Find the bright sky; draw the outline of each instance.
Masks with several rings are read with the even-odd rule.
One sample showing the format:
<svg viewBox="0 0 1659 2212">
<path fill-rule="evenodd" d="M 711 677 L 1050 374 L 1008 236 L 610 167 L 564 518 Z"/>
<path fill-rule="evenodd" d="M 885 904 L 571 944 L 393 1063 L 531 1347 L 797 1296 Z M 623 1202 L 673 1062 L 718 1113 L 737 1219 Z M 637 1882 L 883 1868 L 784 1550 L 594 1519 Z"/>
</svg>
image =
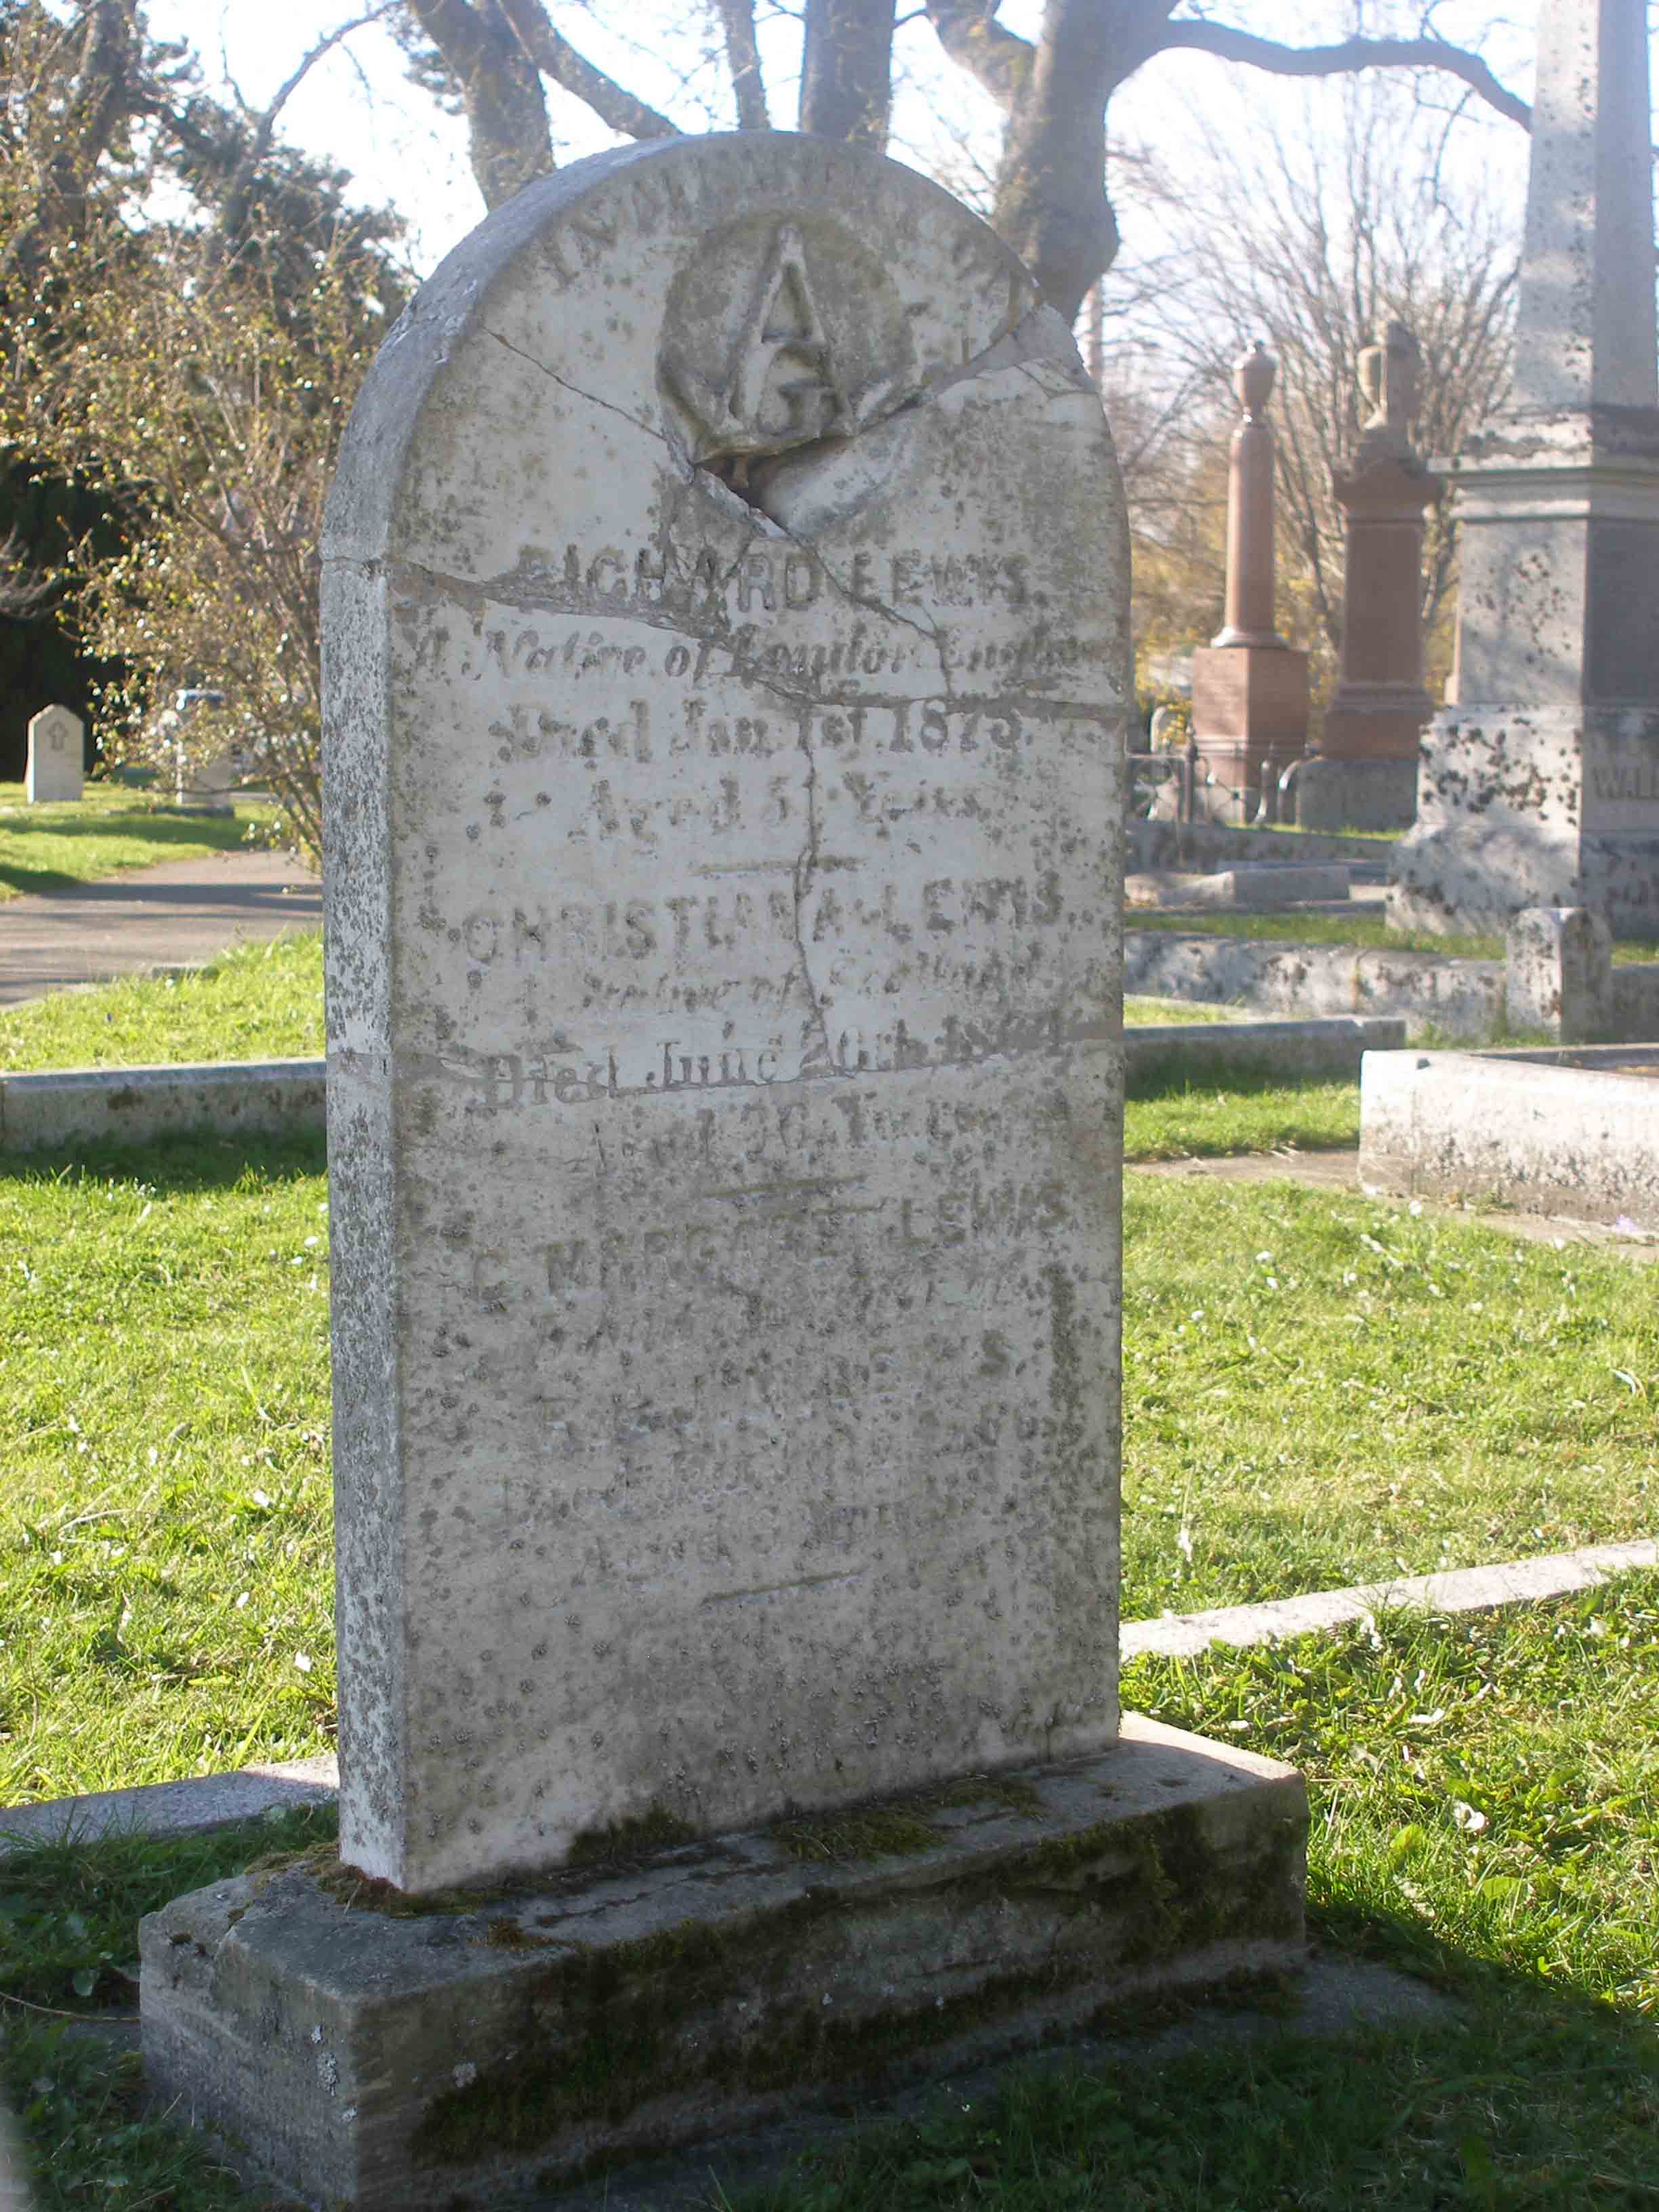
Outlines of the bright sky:
<svg viewBox="0 0 1659 2212">
<path fill-rule="evenodd" d="M 423 274 L 483 216 L 467 162 L 464 125 L 407 80 L 402 57 L 386 31 L 372 25 L 317 64 L 284 111 L 284 134 L 352 171 L 363 198 L 398 205 L 410 224 L 412 260 Z M 592 60 L 689 128 L 728 126 L 711 11 L 689 14 L 680 0 L 634 0 L 627 9 L 565 0 L 553 9 L 561 30 Z M 1293 135 L 1304 115 L 1319 113 L 1318 90 L 1187 53 L 1158 57 L 1120 92 L 1110 111 L 1115 137 L 1156 148 L 1178 174 L 1183 140 L 1190 143 L 1196 118 L 1246 131 L 1253 118 L 1273 115 Z M 155 34 L 189 40 L 212 84 L 228 76 L 252 105 L 264 105 L 313 42 L 366 3 L 361 0 L 150 0 L 148 14 Z M 897 58 L 910 81 L 896 106 L 894 154 L 938 173 L 965 196 L 994 156 L 994 110 L 975 86 L 941 58 L 931 29 L 920 19 L 900 31 Z M 1488 32 L 1489 10 L 1476 0 L 1445 0 L 1436 18 L 1443 33 L 1480 43 L 1505 83 L 1530 93 L 1530 33 L 1502 22 Z M 799 26 L 761 3 L 774 121 L 793 124 Z M 1468 158 L 1515 193 L 1517 236 L 1524 180 L 1523 134 L 1496 120 L 1473 140 Z M 1281 0 L 1273 11 L 1273 34 L 1299 41 L 1339 36 L 1350 10 L 1337 0 Z M 557 155 L 564 162 L 617 142 L 586 108 L 555 92 L 550 98 Z M 1038 0 L 1009 0 L 1001 18 L 1018 31 L 1034 29 Z M 1254 11 L 1242 3 L 1230 13 L 1247 21 Z"/>
</svg>

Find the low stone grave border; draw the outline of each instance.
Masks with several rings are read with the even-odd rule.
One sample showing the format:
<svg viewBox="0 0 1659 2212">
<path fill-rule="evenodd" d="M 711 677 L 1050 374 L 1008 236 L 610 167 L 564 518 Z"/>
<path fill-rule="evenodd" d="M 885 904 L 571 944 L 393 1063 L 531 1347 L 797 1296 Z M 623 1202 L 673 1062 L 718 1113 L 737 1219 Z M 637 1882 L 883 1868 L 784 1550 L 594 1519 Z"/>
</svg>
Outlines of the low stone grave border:
<svg viewBox="0 0 1659 2212">
<path fill-rule="evenodd" d="M 1500 1035 L 1540 1035 L 1564 1042 L 1659 1040 L 1659 954 L 1641 962 L 1613 963 L 1612 939 L 1604 918 L 1587 908 L 1531 908 L 1516 912 L 1509 924 L 1502 961 L 1342 944 L 1297 943 L 1211 933 L 1198 921 L 1191 933 L 1127 927 L 1123 945 L 1126 991 L 1297 1014 L 1399 1016 L 1414 1039 L 1431 1032 L 1483 1043 Z M 1242 876 L 1290 876 L 1285 870 L 1241 871 Z M 1222 886 L 1235 879 L 1223 875 L 1210 880 Z"/>
<path fill-rule="evenodd" d="M 1304 1595 L 1291 1598 L 1123 1624 L 1119 1639 L 1122 1662 L 1148 1656 L 1200 1656 L 1214 1643 L 1238 1649 L 1334 1629 L 1389 1608 L 1456 1615 L 1548 1600 L 1594 1588 L 1623 1572 L 1659 1567 L 1659 1541 L 1642 1540 Z M 338 1782 L 337 1760 L 326 1755 L 307 1760 L 253 1765 L 233 1772 L 0 1809 L 0 1855 L 72 1838 L 89 1843 L 111 1833 L 138 1831 L 155 1835 L 197 1833 L 332 1799 Z"/>
<path fill-rule="evenodd" d="M 321 1131 L 325 1122 L 325 1063 L 314 1058 L 264 1061 L 125 1067 L 0 1074 L 0 1151 L 21 1152 L 101 1141 L 136 1142 L 195 1130 L 228 1134 L 283 1134 Z M 1132 1029 L 1124 1033 L 1130 1080 L 1152 1071 L 1210 1074 L 1219 1068 L 1324 1079 L 1357 1078 L 1364 1052 L 1402 1047 L 1406 1030 L 1401 1020 L 1341 1018 L 1158 1025 Z"/>
<path fill-rule="evenodd" d="M 1396 1051 L 1368 1054 L 1362 1073 L 1359 1177 L 1366 1184 L 1412 1195 L 1456 1196 L 1540 1212 L 1565 1213 L 1650 1232 L 1659 1230 L 1659 1046 L 1626 1044 L 1470 1052 Z"/>
</svg>

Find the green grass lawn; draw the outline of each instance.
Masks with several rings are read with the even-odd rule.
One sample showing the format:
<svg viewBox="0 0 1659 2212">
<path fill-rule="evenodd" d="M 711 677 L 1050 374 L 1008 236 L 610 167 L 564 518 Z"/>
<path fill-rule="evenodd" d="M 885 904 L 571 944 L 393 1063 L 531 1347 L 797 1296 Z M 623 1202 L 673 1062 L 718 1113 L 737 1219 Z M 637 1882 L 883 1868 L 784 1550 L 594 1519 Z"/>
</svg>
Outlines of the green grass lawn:
<svg viewBox="0 0 1659 2212">
<path fill-rule="evenodd" d="M 1300 2034 L 1293 1993 L 1278 1994 L 1279 2033 L 1267 2039 L 1146 2058 L 1137 2049 L 1181 2008 L 1139 2008 L 1139 2025 L 1096 2062 L 1062 2056 L 1009 2070 L 990 2094 L 936 2097 L 927 2123 L 871 2127 L 826 2146 L 775 2185 L 738 2199 L 742 2212 L 1637 2212 L 1659 2196 L 1659 1986 L 1653 1939 L 1655 1824 L 1659 1821 L 1659 1576 L 1637 1574 L 1577 1599 L 1451 1621 L 1389 1614 L 1333 1635 L 1192 1662 L 1140 1661 L 1127 1672 L 1125 1701 L 1179 1726 L 1294 1762 L 1310 1784 L 1310 1921 L 1325 1943 L 1413 1971 L 1454 2002 L 1436 2021 L 1335 2041 Z M 131 2011 L 137 1918 L 173 1896 L 327 1833 L 327 1815 L 310 1813 L 200 1839 L 52 1847 L 0 1861 L 0 1984 L 7 1996 L 0 2073 L 35 2155 L 39 2212 L 112 2203 L 210 2212 L 267 2202 L 216 2168 L 205 2148 L 144 2107 L 138 2065 L 54 2015 Z M 1124 2010 L 1101 2024 L 1122 2036 Z M 709 2206 L 732 2203 L 711 2182 Z"/>
<path fill-rule="evenodd" d="M 1503 939 L 1493 935 L 1438 935 L 1429 932 L 1391 930 L 1380 910 L 1356 908 L 1352 915 L 1225 912 L 1181 914 L 1140 908 L 1126 909 L 1124 927 L 1131 932 L 1153 930 L 1187 935 L 1214 935 L 1290 944 L 1331 945 L 1432 954 L 1457 958 L 1502 960 L 1505 955 Z M 1619 963 L 1651 962 L 1659 957 L 1659 945 L 1645 941 L 1618 940 L 1612 956 Z"/>
<path fill-rule="evenodd" d="M 166 977 L 128 977 L 85 991 L 59 992 L 0 1013 L 0 1070 L 15 1073 L 59 1068 L 320 1056 L 323 1051 L 323 986 L 320 933 L 313 931 L 233 949 L 197 973 Z"/>
<path fill-rule="evenodd" d="M 38 1169 L 0 1177 L 0 1802 L 90 1790 L 313 1752 L 325 1741 L 332 1715 L 325 1190 L 319 1140 L 284 1148 L 196 1143 L 128 1156 L 118 1171 Z"/>
<path fill-rule="evenodd" d="M 27 892 L 56 892 L 131 869 L 245 848 L 250 829 L 263 826 L 273 819 L 271 808 L 239 803 L 233 817 L 188 814 L 164 807 L 150 792 L 89 782 L 82 802 L 34 805 L 27 805 L 21 783 L 0 783 L 0 902 Z"/>
</svg>

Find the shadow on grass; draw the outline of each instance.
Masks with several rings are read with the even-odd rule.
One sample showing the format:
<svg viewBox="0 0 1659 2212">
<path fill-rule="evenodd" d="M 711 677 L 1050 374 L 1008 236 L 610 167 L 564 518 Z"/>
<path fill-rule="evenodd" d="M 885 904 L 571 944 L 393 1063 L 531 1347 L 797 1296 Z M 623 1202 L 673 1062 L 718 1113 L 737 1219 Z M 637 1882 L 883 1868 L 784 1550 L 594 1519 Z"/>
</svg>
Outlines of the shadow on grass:
<svg viewBox="0 0 1659 2212">
<path fill-rule="evenodd" d="M 860 2102 L 859 2130 L 811 2154 L 781 2180 L 710 2200 L 735 2212 L 885 2212 L 891 2205 L 1043 2212 L 1108 2207 L 1117 2212 L 1431 2212 L 1469 2206 L 1499 2212 L 1632 2212 L 1659 2203 L 1659 2046 L 1651 2021 L 1436 1944 L 1418 1923 L 1339 1907 L 1315 1916 L 1321 1943 L 1412 1972 L 1450 2002 L 1437 2017 L 1414 2004 L 1407 2024 L 1391 2026 L 1304 2013 L 1291 1988 L 1269 2009 L 1246 1994 L 1200 2007 L 1150 2003 L 1102 2019 L 1100 2039 L 952 2086 L 929 2101 L 927 2118 L 893 2124 L 876 2101 Z"/>
<path fill-rule="evenodd" d="M 891 2212 L 894 2206 L 1047 2212 L 1105 2207 L 1121 2212 L 1635 2212 L 1659 2203 L 1659 2047 L 1652 2022 L 1457 1949 L 1415 1917 L 1346 1900 L 1320 1904 L 1312 1917 L 1322 1947 L 1408 1972 L 1451 2002 L 1437 2014 L 1414 2002 L 1409 2026 L 1374 2025 L 1301 2004 L 1294 1985 L 1201 2002 L 1143 1999 L 1102 2014 L 1094 2037 L 905 2100 L 909 2117 L 897 2120 L 878 2076 L 837 2086 L 833 2111 L 856 2120 L 761 2189 L 710 2181 L 706 2203 L 750 2212 Z M 40 1847 L 0 1859 L 0 1901 L 9 1936 L 5 1993 L 95 2020 L 131 2014 L 137 1919 L 173 1897 L 333 1833 L 333 1809 L 323 1806 L 197 1838 L 119 1837 Z M 166 2185 L 169 2204 L 208 2212 L 251 2201 L 196 2141 L 144 2111 L 134 2064 L 90 2042 L 70 2050 L 40 2016 L 9 2011 L 0 2063 L 40 2164 L 43 2207 L 99 2201 L 116 2174 Z M 699 2180 L 727 2165 L 715 2145 L 686 2155 Z"/>
<path fill-rule="evenodd" d="M 110 812 L 92 815 L 83 820 L 0 824 L 0 833 L 9 842 L 34 836 L 67 842 L 126 841 L 155 848 L 155 860 L 164 860 L 171 848 L 181 845 L 234 852 L 244 846 L 246 823 L 235 818 L 205 816 L 167 816 Z M 59 866 L 27 865 L 15 859 L 0 860 L 0 884 L 22 893 L 55 895 L 83 888 L 88 878 Z M 143 864 L 142 859 L 123 863 L 120 873 Z"/>
<path fill-rule="evenodd" d="M 72 1158 L 48 1151 L 0 1152 L 0 1178 L 21 1184 L 50 1185 L 83 1180 L 141 1182 L 156 1192 L 181 1194 L 229 1188 L 247 1182 L 268 1184 L 313 1177 L 326 1172 L 326 1144 L 322 1133 L 265 1137 L 208 1131 L 179 1133 L 143 1144 L 90 1143 L 76 1146 Z"/>
<path fill-rule="evenodd" d="M 1324 1090 L 1335 1082 L 1358 1087 L 1358 1073 L 1297 1075 L 1274 1065 L 1270 1045 L 1254 1049 L 1247 1044 L 1223 1056 L 1207 1057 L 1198 1069 L 1179 1047 L 1172 1044 L 1168 1052 L 1138 1059 L 1126 1078 L 1126 1099 L 1135 1103 L 1195 1096 L 1209 1098 L 1220 1090 L 1238 1100 L 1270 1095 L 1292 1097 L 1301 1090 Z"/>
</svg>

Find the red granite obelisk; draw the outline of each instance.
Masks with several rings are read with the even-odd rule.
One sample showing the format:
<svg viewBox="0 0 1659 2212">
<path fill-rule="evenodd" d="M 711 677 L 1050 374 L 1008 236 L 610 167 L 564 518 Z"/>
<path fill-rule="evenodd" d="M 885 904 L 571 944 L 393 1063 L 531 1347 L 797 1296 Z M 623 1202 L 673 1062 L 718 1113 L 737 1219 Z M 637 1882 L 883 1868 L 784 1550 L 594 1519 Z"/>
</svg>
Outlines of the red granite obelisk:
<svg viewBox="0 0 1659 2212">
<path fill-rule="evenodd" d="M 1266 411 L 1278 365 L 1260 341 L 1235 363 L 1234 380 L 1243 411 L 1231 444 L 1224 623 L 1209 647 L 1194 653 L 1192 704 L 1194 733 L 1200 757 L 1200 803 L 1212 819 L 1252 822 L 1274 790 L 1280 770 L 1305 749 L 1308 719 L 1308 657 L 1290 646 L 1274 628 L 1274 443 Z"/>
</svg>

